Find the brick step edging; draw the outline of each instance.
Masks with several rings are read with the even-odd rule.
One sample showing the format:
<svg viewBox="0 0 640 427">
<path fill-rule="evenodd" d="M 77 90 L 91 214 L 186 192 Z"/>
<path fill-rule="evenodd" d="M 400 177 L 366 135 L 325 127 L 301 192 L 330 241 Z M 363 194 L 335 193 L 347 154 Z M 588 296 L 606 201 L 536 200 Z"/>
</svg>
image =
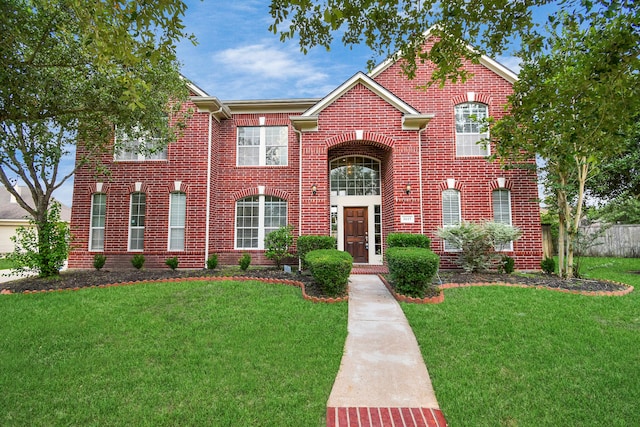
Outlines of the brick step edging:
<svg viewBox="0 0 640 427">
<path fill-rule="evenodd" d="M 447 426 L 445 418 L 441 410 L 434 408 L 410 408 L 388 407 L 327 407 L 326 427 L 443 427 Z"/>
</svg>

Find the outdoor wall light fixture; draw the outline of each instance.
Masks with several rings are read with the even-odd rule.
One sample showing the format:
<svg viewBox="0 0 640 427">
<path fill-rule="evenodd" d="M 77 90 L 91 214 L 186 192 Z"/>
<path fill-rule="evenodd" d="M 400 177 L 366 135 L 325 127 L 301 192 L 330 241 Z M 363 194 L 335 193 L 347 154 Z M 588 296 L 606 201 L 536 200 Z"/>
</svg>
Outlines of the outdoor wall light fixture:
<svg viewBox="0 0 640 427">
<path fill-rule="evenodd" d="M 407 183 L 406 186 L 406 187 L 405 191 L 407 195 L 409 195 L 411 191 L 411 184 Z"/>
<path fill-rule="evenodd" d="M 315 195 L 317 194 L 317 187 L 314 183 L 311 188 L 312 194 Z"/>
</svg>

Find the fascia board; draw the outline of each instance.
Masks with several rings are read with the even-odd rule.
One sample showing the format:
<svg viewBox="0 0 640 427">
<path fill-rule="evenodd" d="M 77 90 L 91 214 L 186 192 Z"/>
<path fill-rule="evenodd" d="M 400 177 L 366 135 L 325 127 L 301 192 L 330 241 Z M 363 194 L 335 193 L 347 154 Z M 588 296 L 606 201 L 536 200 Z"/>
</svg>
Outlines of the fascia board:
<svg viewBox="0 0 640 427">
<path fill-rule="evenodd" d="M 300 99 L 277 99 L 255 100 L 226 100 L 222 102 L 227 106 L 233 114 L 247 114 L 251 113 L 256 114 L 265 113 L 263 114 L 274 113 L 303 113 L 321 100 L 318 98 L 302 98 Z"/>
<path fill-rule="evenodd" d="M 197 106 L 199 112 L 203 112 L 214 113 L 217 118 L 222 118 L 226 119 L 231 117 L 231 112 L 228 107 L 221 102 L 218 98 L 206 96 L 207 97 L 193 96 L 189 99 Z"/>
<path fill-rule="evenodd" d="M 432 113 L 430 114 L 417 114 L 407 115 L 403 116 L 402 123 L 403 130 L 420 130 L 426 127 L 429 122 L 436 116 Z"/>
</svg>

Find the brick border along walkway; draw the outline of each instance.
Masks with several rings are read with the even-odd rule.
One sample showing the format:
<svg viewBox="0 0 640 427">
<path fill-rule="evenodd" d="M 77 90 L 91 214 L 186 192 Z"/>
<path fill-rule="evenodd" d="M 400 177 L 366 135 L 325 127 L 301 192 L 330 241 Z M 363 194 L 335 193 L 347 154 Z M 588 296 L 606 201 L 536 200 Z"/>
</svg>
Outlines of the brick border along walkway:
<svg viewBox="0 0 640 427">
<path fill-rule="evenodd" d="M 326 427 L 420 427 L 445 427 L 447 424 L 441 409 L 423 408 L 398 408 L 344 407 L 334 408 L 328 407 Z"/>
</svg>

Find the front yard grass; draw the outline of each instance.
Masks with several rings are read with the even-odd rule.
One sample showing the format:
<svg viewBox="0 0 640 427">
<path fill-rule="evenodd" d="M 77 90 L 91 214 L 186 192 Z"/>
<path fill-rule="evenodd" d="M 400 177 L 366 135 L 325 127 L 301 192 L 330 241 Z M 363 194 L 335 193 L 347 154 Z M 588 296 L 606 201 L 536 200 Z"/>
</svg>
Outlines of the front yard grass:
<svg viewBox="0 0 640 427">
<path fill-rule="evenodd" d="M 497 287 L 475 287 L 446 290 L 444 303 L 437 305 L 402 305 L 419 343 L 433 383 L 437 398 L 450 426 L 594 426 L 599 425 L 622 426 L 637 425 L 640 414 L 640 275 L 632 272 L 640 270 L 640 259 L 591 258 L 583 260 L 584 276 L 618 281 L 635 286 L 634 293 L 621 297 L 599 297 L 565 294 L 547 290 Z"/>
<path fill-rule="evenodd" d="M 9 295 L 0 298 L 1 327 L 0 342 L 0 425 L 92 425 L 129 426 L 134 425 L 304 426 L 324 426 L 326 403 L 339 367 L 347 330 L 347 304 L 315 304 L 302 300 L 299 288 L 255 282 L 228 281 L 149 284 L 55 293 Z"/>
</svg>

